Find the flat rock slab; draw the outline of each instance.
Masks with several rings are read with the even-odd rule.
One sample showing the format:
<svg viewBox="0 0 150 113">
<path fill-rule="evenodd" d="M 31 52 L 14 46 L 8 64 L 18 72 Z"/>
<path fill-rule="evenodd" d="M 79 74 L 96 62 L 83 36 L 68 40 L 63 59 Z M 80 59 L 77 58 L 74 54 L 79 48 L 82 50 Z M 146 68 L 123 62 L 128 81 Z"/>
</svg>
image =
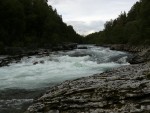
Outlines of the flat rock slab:
<svg viewBox="0 0 150 113">
<path fill-rule="evenodd" d="M 142 63 L 144 64 L 139 64 L 121 67 L 105 73 L 93 75 L 94 76 L 85 77 L 71 81 L 66 81 L 59 85 L 52 88 L 48 91 L 41 97 L 37 99 L 33 105 L 29 107 L 27 111 L 24 113 L 150 113 L 150 63 Z"/>
</svg>

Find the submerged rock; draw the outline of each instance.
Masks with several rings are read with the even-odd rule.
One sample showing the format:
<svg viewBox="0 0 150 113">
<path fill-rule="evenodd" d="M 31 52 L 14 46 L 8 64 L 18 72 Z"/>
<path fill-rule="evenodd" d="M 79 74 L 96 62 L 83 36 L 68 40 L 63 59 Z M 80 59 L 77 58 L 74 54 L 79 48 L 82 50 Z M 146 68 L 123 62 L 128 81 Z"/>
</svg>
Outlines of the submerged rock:
<svg viewBox="0 0 150 113">
<path fill-rule="evenodd" d="M 85 77 L 71 81 L 66 81 L 59 85 L 54 87 L 48 91 L 44 95 L 37 99 L 33 105 L 31 105 L 25 113 L 149 113 L 150 111 L 150 81 L 149 77 L 150 73 L 150 63 L 145 63 L 143 64 L 139 64 L 121 67 L 108 72 L 103 73 L 101 74 L 97 74 L 89 77 Z"/>
<path fill-rule="evenodd" d="M 36 61 L 32 63 L 34 64 L 32 65 L 35 65 L 39 63 Z"/>
<path fill-rule="evenodd" d="M 44 60 L 41 60 L 40 63 L 43 64 L 44 64 Z"/>
</svg>

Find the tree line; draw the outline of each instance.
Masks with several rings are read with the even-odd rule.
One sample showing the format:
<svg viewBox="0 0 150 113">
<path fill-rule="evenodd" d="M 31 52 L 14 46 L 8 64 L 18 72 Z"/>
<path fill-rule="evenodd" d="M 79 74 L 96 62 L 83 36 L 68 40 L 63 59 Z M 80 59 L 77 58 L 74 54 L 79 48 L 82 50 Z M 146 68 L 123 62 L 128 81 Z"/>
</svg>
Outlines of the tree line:
<svg viewBox="0 0 150 113">
<path fill-rule="evenodd" d="M 0 0 L 0 48 L 8 46 L 11 47 L 22 47 L 33 46 L 42 47 L 47 44 L 51 44 L 53 45 L 65 42 L 80 42 L 82 37 L 78 35 L 74 30 L 72 26 L 67 26 L 62 20 L 61 16 L 57 14 L 59 13 L 54 9 L 49 5 L 48 6 L 47 0 Z"/>
<path fill-rule="evenodd" d="M 137 45 L 144 44 L 149 45 L 150 43 L 150 1 L 148 0 L 140 0 L 134 4 L 128 13 L 124 12 L 121 13 L 116 19 L 105 22 L 104 29 L 105 30 L 94 33 L 93 33 L 85 37 L 85 39 L 84 39 L 86 43 L 105 44 L 132 44 Z"/>
</svg>

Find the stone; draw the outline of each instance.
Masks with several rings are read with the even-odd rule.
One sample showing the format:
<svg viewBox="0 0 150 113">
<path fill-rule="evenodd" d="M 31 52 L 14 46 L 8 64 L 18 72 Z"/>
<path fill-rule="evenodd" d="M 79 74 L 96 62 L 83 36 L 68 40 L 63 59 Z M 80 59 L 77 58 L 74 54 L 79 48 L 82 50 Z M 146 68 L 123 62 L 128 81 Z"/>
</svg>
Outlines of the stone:
<svg viewBox="0 0 150 113">
<path fill-rule="evenodd" d="M 43 59 L 42 61 L 40 61 L 41 64 L 45 64 L 44 63 Z"/>
<path fill-rule="evenodd" d="M 32 65 L 35 65 L 39 63 L 36 61 L 32 63 L 34 64 Z"/>
<path fill-rule="evenodd" d="M 139 112 L 144 113 L 149 113 L 150 111 L 150 80 L 148 79 L 147 78 L 147 74 L 149 70 L 150 66 L 150 62 L 146 62 L 148 63 L 137 64 L 126 66 L 121 67 L 101 74 L 96 74 L 92 76 L 80 78 L 75 80 L 70 81 L 66 81 L 50 89 L 42 96 L 37 99 L 34 104 L 30 106 L 26 112 L 27 113 L 104 113 L 135 113 Z"/>
</svg>

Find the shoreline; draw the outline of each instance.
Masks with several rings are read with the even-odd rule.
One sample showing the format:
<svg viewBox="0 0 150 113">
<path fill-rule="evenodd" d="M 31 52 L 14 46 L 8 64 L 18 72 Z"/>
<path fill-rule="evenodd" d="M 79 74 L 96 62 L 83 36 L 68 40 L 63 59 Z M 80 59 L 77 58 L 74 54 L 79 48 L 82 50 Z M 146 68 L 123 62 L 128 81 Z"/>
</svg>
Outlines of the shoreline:
<svg viewBox="0 0 150 113">
<path fill-rule="evenodd" d="M 146 112 L 146 113 L 150 112 L 150 66 L 149 57 L 147 57 L 149 54 L 149 46 L 148 48 L 140 49 L 134 49 L 131 47 L 128 52 L 135 52 L 136 54 L 132 60 L 132 61 L 131 65 L 118 68 L 114 69 L 111 71 L 105 72 L 101 74 L 97 74 L 87 77 L 85 77 L 70 81 L 66 81 L 52 88 L 46 93 L 42 96 L 35 100 L 35 103 L 29 107 L 27 111 L 24 113 L 39 113 L 37 112 L 44 113 L 87 113 L 85 112 L 94 113 L 98 113 L 103 112 L 108 113 L 113 112 L 111 113 L 137 112 L 141 113 Z M 119 48 L 121 47 L 125 47 L 125 45 L 123 46 L 118 46 L 110 45 L 111 49 L 120 50 L 122 51 L 126 49 L 124 48 Z"/>
<path fill-rule="evenodd" d="M 30 57 L 36 55 L 42 56 L 46 56 L 50 54 L 51 52 L 58 51 L 64 51 L 76 49 L 78 48 L 76 43 L 70 43 L 66 45 L 64 44 L 55 46 L 52 48 L 35 49 L 27 50 L 25 49 L 21 50 L 21 48 L 9 48 L 7 52 L 8 54 L 0 55 L 5 57 L 1 58 L 0 59 L 0 67 L 4 66 L 8 66 L 10 62 L 11 63 L 16 62 L 16 63 L 20 61 L 22 59 L 20 58 L 26 57 Z M 130 64 L 136 64 L 143 63 L 149 60 L 150 60 L 150 46 L 133 46 L 121 44 L 109 44 L 105 45 L 97 45 L 95 46 L 108 47 L 111 49 L 109 50 L 114 50 L 128 52 L 132 54 L 134 56 L 130 58 L 129 61 Z M 88 49 L 85 47 L 78 47 L 82 49 Z M 17 54 L 17 51 L 21 51 L 19 52 Z"/>
<path fill-rule="evenodd" d="M 130 58 L 132 59 L 128 62 L 131 64 L 135 64 L 144 63 L 148 61 L 150 61 L 150 46 L 141 46 L 143 45 L 137 46 L 132 46 L 134 45 L 130 46 L 132 45 L 122 44 L 109 44 L 107 45 L 101 45 L 104 47 L 108 47 L 112 50 L 123 51 L 128 52 L 132 54 L 133 54 L 133 58 Z"/>
<path fill-rule="evenodd" d="M 77 48 L 77 44 L 75 43 L 69 43 L 65 44 L 61 44 L 56 46 L 44 48 L 28 49 L 22 48 L 18 47 L 20 48 L 15 48 L 9 47 L 11 48 L 5 48 L 6 54 L 4 54 L 0 55 L 4 57 L 0 58 L 0 67 L 7 66 L 11 63 L 16 62 L 14 63 L 20 62 L 21 58 L 25 57 L 29 57 L 30 59 L 30 57 L 35 55 L 44 56 L 48 56 L 51 52 L 58 51 L 63 51 L 72 50 Z"/>
<path fill-rule="evenodd" d="M 51 88 L 47 89 L 46 93 L 42 92 L 43 96 L 34 98 L 34 102 L 28 109 L 25 113 L 73 113 L 71 112 L 80 113 L 87 113 L 85 112 L 94 113 L 98 113 L 103 112 L 110 113 L 110 112 L 114 113 L 118 113 L 131 112 L 133 109 L 133 113 L 136 112 L 150 112 L 150 88 L 149 90 L 150 84 L 150 69 L 149 55 L 150 55 L 149 51 L 149 47 L 145 48 L 141 46 L 142 47 L 130 47 L 126 45 L 113 45 L 105 45 L 101 47 L 108 47 L 112 50 L 123 51 L 128 52 L 134 54 L 134 57 L 129 61 L 132 65 L 124 66 L 99 74 L 92 75 L 88 77 L 84 77 L 73 80 L 68 80 L 62 83 Z M 28 54 L 23 54 L 10 57 L 7 57 L 5 61 L 9 59 L 13 62 L 13 61 L 18 62 L 23 56 L 29 57 L 33 55 L 47 55 L 52 51 L 48 51 L 48 49 L 39 49 L 39 51 L 26 52 Z M 129 106 L 126 106 L 125 102 L 129 104 Z M 134 104 L 139 101 L 137 105 Z M 144 91 L 142 90 L 144 87 Z M 145 107 L 144 109 L 141 107 Z M 85 49 L 87 48 L 82 48 Z"/>
<path fill-rule="evenodd" d="M 33 105 L 31 105 L 25 113 L 74 113 L 87 113 L 85 112 L 94 113 L 99 113 L 103 112 L 108 113 L 112 112 L 113 113 L 122 113 L 126 112 L 130 113 L 131 112 L 135 113 L 137 112 L 146 113 L 150 112 L 150 71 L 149 66 L 150 68 L 150 62 L 146 62 L 148 63 L 129 65 L 131 66 L 124 66 L 113 70 L 108 72 L 105 72 L 101 74 L 96 74 L 92 76 L 80 78 L 75 80 L 70 81 L 66 81 L 52 88 L 46 93 L 42 96 L 37 99 Z"/>
</svg>

